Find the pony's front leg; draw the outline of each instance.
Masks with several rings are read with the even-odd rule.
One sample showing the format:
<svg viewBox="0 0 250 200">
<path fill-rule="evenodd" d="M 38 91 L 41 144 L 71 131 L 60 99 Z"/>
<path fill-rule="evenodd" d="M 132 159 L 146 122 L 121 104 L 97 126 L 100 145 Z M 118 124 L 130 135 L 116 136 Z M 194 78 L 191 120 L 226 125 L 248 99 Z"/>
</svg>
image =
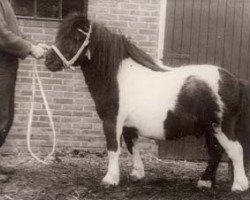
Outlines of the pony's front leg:
<svg viewBox="0 0 250 200">
<path fill-rule="evenodd" d="M 120 143 L 122 130 L 122 126 L 121 124 L 116 122 L 116 120 L 106 120 L 103 122 L 103 126 L 107 144 L 108 156 L 108 170 L 105 176 L 102 181 L 102 184 L 106 186 L 115 186 L 119 184 L 120 176 L 119 163 L 120 147 Z"/>
</svg>

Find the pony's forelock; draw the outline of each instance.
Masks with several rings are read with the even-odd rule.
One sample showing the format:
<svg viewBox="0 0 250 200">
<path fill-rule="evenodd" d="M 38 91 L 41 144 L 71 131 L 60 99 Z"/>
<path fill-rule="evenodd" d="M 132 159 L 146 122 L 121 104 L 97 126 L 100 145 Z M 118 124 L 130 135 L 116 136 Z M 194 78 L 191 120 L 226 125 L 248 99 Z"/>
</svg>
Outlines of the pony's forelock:
<svg viewBox="0 0 250 200">
<path fill-rule="evenodd" d="M 81 27 L 85 31 L 89 25 L 89 21 L 84 14 L 77 12 L 72 12 L 74 13 L 70 13 L 63 21 L 59 27 L 57 35 L 56 40 L 63 40 L 69 38 L 74 34 L 77 29 L 77 27 Z"/>
</svg>

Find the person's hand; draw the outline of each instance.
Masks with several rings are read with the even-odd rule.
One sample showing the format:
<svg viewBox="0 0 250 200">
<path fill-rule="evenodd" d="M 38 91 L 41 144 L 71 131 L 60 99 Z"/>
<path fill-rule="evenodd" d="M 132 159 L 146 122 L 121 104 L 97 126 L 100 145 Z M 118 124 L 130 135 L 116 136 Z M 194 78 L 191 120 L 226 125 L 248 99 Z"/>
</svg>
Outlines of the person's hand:
<svg viewBox="0 0 250 200">
<path fill-rule="evenodd" d="M 46 51 L 50 49 L 50 46 L 44 43 L 38 43 L 38 46 L 43 48 L 45 51 L 46 49 Z"/>
<path fill-rule="evenodd" d="M 43 58 L 46 52 L 46 50 L 40 46 L 38 45 L 33 45 L 32 43 L 31 48 L 31 54 L 34 58 L 39 59 Z"/>
</svg>

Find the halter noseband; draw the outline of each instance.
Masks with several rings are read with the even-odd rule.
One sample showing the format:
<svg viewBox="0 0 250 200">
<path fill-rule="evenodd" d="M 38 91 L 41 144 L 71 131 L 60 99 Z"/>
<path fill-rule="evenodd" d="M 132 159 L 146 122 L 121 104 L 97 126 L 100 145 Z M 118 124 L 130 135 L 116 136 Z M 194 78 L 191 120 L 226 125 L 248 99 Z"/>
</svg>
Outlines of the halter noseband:
<svg viewBox="0 0 250 200">
<path fill-rule="evenodd" d="M 73 57 L 72 59 L 68 60 L 65 58 L 58 48 L 54 45 L 51 46 L 51 47 L 62 61 L 64 66 L 64 68 L 69 68 L 73 70 L 76 69 L 73 66 L 73 65 L 77 60 L 85 48 L 89 43 L 90 42 L 90 38 L 92 31 L 92 25 L 90 24 L 89 30 L 90 31 L 86 32 L 81 29 L 76 29 L 80 32 L 85 35 L 86 35 L 86 39 L 85 40 L 77 52 Z M 87 53 L 89 53 L 88 51 Z"/>
</svg>

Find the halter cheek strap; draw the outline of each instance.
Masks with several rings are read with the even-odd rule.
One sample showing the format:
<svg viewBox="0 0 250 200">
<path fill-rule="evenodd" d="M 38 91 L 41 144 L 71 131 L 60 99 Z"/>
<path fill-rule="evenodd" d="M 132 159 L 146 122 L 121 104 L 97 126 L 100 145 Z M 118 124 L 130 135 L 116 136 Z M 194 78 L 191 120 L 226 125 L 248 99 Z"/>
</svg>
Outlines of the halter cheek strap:
<svg viewBox="0 0 250 200">
<path fill-rule="evenodd" d="M 51 46 L 51 47 L 62 61 L 63 62 L 64 68 L 69 68 L 74 70 L 75 68 L 74 69 L 73 65 L 77 60 L 85 48 L 89 43 L 90 42 L 90 38 L 92 31 L 92 25 L 90 24 L 89 30 L 90 31 L 86 32 L 81 29 L 76 29 L 80 32 L 85 35 L 86 35 L 86 39 L 85 40 L 75 55 L 74 55 L 72 59 L 68 60 L 65 58 L 58 48 L 54 45 Z M 88 49 L 87 51 L 87 55 L 90 60 L 90 53 Z"/>
</svg>

